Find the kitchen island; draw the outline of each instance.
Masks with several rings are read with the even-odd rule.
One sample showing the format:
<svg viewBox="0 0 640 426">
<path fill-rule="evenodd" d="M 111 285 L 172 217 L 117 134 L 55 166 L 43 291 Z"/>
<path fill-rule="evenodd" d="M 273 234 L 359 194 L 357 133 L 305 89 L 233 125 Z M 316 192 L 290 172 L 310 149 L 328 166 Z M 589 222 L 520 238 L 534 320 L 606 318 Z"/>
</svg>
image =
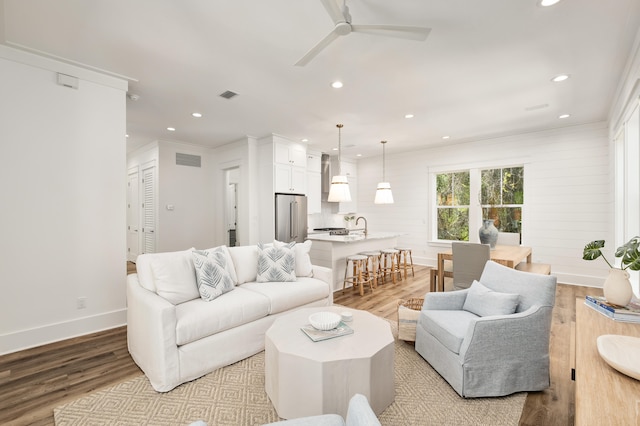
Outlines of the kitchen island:
<svg viewBox="0 0 640 426">
<path fill-rule="evenodd" d="M 371 232 L 366 236 L 362 233 L 358 233 L 347 235 L 331 235 L 327 233 L 309 234 L 307 239 L 313 241 L 310 251 L 310 256 L 312 264 L 331 268 L 333 272 L 333 292 L 342 289 L 346 264 L 346 257 L 366 251 L 372 251 L 397 247 L 397 238 L 401 234 L 388 232 Z"/>
</svg>

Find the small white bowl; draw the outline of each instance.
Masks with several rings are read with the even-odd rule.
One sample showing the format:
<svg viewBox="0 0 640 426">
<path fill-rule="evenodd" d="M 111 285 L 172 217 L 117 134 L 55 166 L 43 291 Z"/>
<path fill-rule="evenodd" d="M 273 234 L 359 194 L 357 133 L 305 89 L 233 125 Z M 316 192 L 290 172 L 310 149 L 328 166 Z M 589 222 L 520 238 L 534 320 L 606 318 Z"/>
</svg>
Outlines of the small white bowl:
<svg viewBox="0 0 640 426">
<path fill-rule="evenodd" d="M 351 312 L 347 311 L 342 311 L 341 314 L 342 320 L 346 322 L 349 322 L 353 320 L 353 316 Z"/>
<path fill-rule="evenodd" d="M 319 330 L 329 330 L 333 329 L 337 327 L 341 320 L 341 316 L 335 313 L 331 312 L 318 312 L 309 316 L 309 321 L 311 325 L 315 328 Z"/>
</svg>

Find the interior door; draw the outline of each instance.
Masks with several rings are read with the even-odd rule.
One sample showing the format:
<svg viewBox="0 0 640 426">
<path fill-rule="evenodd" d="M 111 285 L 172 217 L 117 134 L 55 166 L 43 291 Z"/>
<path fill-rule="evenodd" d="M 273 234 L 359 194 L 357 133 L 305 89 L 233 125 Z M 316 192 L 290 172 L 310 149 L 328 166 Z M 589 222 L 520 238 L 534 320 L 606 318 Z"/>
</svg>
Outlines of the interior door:
<svg viewBox="0 0 640 426">
<path fill-rule="evenodd" d="M 127 184 L 127 260 L 134 262 L 139 254 L 140 238 L 139 226 L 140 222 L 139 181 L 139 174 L 137 168 L 129 172 Z"/>
<path fill-rule="evenodd" d="M 142 219 L 142 226 L 143 242 L 142 253 L 154 253 L 156 246 L 156 236 L 155 232 L 156 228 L 156 212 L 155 201 L 156 197 L 155 188 L 155 165 L 151 165 L 143 169 L 142 188 L 143 188 Z"/>
</svg>

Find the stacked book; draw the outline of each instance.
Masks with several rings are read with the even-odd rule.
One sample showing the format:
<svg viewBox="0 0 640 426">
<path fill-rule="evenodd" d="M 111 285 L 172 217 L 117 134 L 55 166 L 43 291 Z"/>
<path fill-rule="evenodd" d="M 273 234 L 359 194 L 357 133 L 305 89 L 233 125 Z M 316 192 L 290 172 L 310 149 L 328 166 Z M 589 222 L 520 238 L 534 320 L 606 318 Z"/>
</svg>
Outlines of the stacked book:
<svg viewBox="0 0 640 426">
<path fill-rule="evenodd" d="M 625 322 L 640 323 L 640 302 L 638 299 L 634 299 L 625 307 L 609 303 L 604 297 L 598 296 L 591 296 L 587 295 L 585 299 L 585 305 L 586 305 L 604 315 L 615 320 Z"/>
</svg>

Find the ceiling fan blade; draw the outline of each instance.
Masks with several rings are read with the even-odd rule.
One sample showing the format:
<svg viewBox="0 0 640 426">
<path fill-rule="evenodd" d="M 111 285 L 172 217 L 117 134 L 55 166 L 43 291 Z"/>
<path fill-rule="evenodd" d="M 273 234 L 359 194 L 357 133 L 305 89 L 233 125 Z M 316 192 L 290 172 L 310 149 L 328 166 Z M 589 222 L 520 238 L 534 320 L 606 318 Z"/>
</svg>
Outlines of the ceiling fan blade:
<svg viewBox="0 0 640 426">
<path fill-rule="evenodd" d="M 331 32 L 317 44 L 304 55 L 299 61 L 295 63 L 295 66 L 304 66 L 310 62 L 314 58 L 324 49 L 339 36 L 335 30 Z"/>
<path fill-rule="evenodd" d="M 335 24 L 341 22 L 345 22 L 346 20 L 340 8 L 336 2 L 336 0 L 321 0 L 322 3 L 325 9 Z"/>
<path fill-rule="evenodd" d="M 405 26 L 383 25 L 351 25 L 352 31 L 355 32 L 391 37 L 421 41 L 426 40 L 431 30 L 430 28 L 422 27 Z"/>
</svg>

